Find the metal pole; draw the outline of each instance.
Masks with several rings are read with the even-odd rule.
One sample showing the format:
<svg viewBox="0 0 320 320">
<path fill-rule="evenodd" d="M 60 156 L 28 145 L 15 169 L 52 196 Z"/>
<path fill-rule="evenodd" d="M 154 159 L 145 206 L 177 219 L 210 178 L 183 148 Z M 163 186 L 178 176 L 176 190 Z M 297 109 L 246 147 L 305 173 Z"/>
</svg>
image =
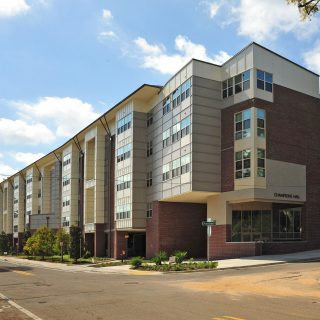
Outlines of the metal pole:
<svg viewBox="0 0 320 320">
<path fill-rule="evenodd" d="M 209 243 L 210 243 L 209 238 L 208 229 L 210 228 L 208 225 L 207 230 L 207 262 L 209 262 L 209 251 L 210 253 L 209 246 L 210 246 Z"/>
</svg>

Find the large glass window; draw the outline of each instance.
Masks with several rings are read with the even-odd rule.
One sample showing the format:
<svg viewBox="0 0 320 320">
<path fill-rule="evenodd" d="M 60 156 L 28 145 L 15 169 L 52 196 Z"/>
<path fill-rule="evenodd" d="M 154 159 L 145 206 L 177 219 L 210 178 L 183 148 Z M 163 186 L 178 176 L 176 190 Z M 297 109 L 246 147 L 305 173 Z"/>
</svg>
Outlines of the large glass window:
<svg viewBox="0 0 320 320">
<path fill-rule="evenodd" d="M 117 191 L 119 191 L 130 188 L 131 182 L 131 176 L 132 175 L 129 174 L 125 175 L 118 177 L 117 182 Z"/>
<path fill-rule="evenodd" d="M 223 98 L 226 98 L 246 90 L 250 88 L 250 70 L 246 71 L 226 80 L 222 82 L 222 94 Z"/>
<path fill-rule="evenodd" d="M 172 143 L 173 143 L 179 140 L 180 138 L 180 130 L 181 124 L 180 122 L 176 124 L 172 127 Z"/>
<path fill-rule="evenodd" d="M 152 171 L 148 171 L 150 172 L 147 172 L 147 187 L 153 186 L 152 185 Z"/>
<path fill-rule="evenodd" d="M 243 111 L 235 114 L 235 119 L 234 117 L 235 123 L 235 140 L 238 140 L 244 138 L 250 137 L 251 133 L 251 109 L 247 109 Z"/>
<path fill-rule="evenodd" d="M 152 202 L 148 202 L 150 203 L 147 203 L 147 218 L 152 218 Z"/>
<path fill-rule="evenodd" d="M 71 161 L 71 154 L 69 153 L 65 155 L 64 154 L 63 161 L 63 170 L 66 171 L 70 169 L 71 163 L 70 165 Z"/>
<path fill-rule="evenodd" d="M 129 204 L 126 204 L 122 205 L 118 205 L 116 208 L 116 216 L 117 220 L 126 219 L 130 218 L 131 214 L 131 205 Z"/>
<path fill-rule="evenodd" d="M 180 158 L 177 159 L 172 162 L 172 178 L 173 178 L 180 175 L 180 170 L 181 162 Z"/>
<path fill-rule="evenodd" d="M 151 140 L 147 142 L 147 157 L 151 156 L 153 153 L 153 144 L 152 140 Z"/>
<path fill-rule="evenodd" d="M 257 70 L 257 88 L 263 90 L 270 92 L 274 91 L 273 90 L 273 76 L 272 74 L 261 70 Z"/>
<path fill-rule="evenodd" d="M 251 151 L 250 149 L 246 149 L 235 153 L 235 178 L 238 179 L 249 177 L 250 177 L 251 173 Z"/>
<path fill-rule="evenodd" d="M 257 109 L 257 136 L 263 138 L 265 137 L 265 110 L 261 109 Z"/>
<path fill-rule="evenodd" d="M 272 216 L 271 211 L 267 210 L 246 210 L 242 211 L 232 211 L 232 231 L 231 238 L 233 242 L 250 242 L 260 240 L 270 241 L 272 239 L 271 235 L 272 229 Z"/>
<path fill-rule="evenodd" d="M 186 173 L 190 171 L 190 154 L 188 154 L 182 157 L 181 158 L 181 174 L 182 174 Z"/>
<path fill-rule="evenodd" d="M 301 223 L 301 207 L 296 208 L 291 208 L 278 210 L 273 213 L 273 239 L 278 241 L 281 240 L 297 240 L 301 239 L 301 230 L 302 232 Z"/>
</svg>

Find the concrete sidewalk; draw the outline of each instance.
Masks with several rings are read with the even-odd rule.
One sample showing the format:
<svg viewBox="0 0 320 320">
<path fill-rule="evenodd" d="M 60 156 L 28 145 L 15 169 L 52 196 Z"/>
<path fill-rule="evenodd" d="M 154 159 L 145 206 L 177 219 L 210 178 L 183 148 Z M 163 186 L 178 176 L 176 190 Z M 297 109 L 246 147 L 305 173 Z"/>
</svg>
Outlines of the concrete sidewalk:
<svg viewBox="0 0 320 320">
<path fill-rule="evenodd" d="M 16 258 L 16 257 L 7 256 L 5 257 L 0 257 L 0 262 L 2 261 L 12 263 L 21 266 L 37 268 L 44 268 L 62 271 L 71 272 L 101 273 L 106 274 L 116 274 L 139 275 L 160 275 L 161 272 L 144 271 L 136 270 L 131 270 L 129 265 L 125 265 L 105 267 L 96 268 L 89 264 L 81 265 L 64 265 L 66 264 L 37 261 Z M 294 262 L 313 260 L 320 260 L 320 250 L 314 250 L 310 251 L 306 251 L 288 254 L 256 256 L 233 259 L 218 260 L 218 265 L 217 269 L 230 269 L 262 266 Z"/>
</svg>

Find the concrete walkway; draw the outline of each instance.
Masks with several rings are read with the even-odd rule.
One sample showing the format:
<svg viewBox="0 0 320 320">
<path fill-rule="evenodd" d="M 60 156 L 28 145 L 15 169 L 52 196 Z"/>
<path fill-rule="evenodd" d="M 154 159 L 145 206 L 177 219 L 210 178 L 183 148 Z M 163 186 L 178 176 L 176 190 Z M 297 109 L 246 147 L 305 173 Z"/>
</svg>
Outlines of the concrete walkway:
<svg viewBox="0 0 320 320">
<path fill-rule="evenodd" d="M 95 268 L 90 264 L 74 265 L 68 265 L 64 264 L 29 260 L 8 256 L 4 257 L 0 257 L 0 261 L 6 261 L 17 265 L 18 266 L 41 268 L 45 268 L 69 272 L 79 272 L 94 273 L 115 274 L 140 275 L 160 275 L 161 272 L 144 271 L 136 270 L 131 270 L 129 265 L 114 266 Z M 218 269 L 230 269 L 270 265 L 302 261 L 313 260 L 320 260 L 320 250 L 313 250 L 311 251 L 306 251 L 288 254 L 276 255 L 269 255 L 249 257 L 233 259 L 218 260 Z"/>
</svg>

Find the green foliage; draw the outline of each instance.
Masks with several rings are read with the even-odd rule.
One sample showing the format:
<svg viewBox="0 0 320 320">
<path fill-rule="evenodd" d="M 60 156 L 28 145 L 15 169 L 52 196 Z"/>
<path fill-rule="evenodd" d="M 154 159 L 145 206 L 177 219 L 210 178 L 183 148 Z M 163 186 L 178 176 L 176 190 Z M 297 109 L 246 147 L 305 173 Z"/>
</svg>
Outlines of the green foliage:
<svg viewBox="0 0 320 320">
<path fill-rule="evenodd" d="M 139 257 L 134 257 L 130 260 L 130 264 L 132 267 L 132 269 L 136 269 L 140 267 L 142 264 L 143 260 L 142 258 L 138 256 Z"/>
<path fill-rule="evenodd" d="M 70 229 L 70 257 L 74 259 L 76 262 L 80 257 L 80 240 L 83 245 L 82 236 L 82 232 L 80 227 L 76 226 L 71 226 Z"/>
<path fill-rule="evenodd" d="M 10 250 L 10 244 L 9 242 L 10 240 L 6 233 L 3 230 L 0 234 L 0 254 L 4 254 L 2 253 L 7 252 Z"/>
<path fill-rule="evenodd" d="M 287 0 L 287 3 L 292 4 L 298 7 L 302 20 L 305 20 L 309 18 L 318 12 L 320 8 L 320 0 Z"/>
<path fill-rule="evenodd" d="M 167 253 L 164 251 L 159 251 L 157 255 L 156 256 L 152 258 L 152 261 L 157 265 L 162 265 L 162 262 L 166 260 L 167 258 Z"/>
<path fill-rule="evenodd" d="M 176 251 L 175 250 L 174 254 L 177 265 L 178 264 L 182 263 L 185 258 L 186 258 L 187 254 L 187 252 L 185 251 L 178 251 L 180 250 Z"/>
<path fill-rule="evenodd" d="M 188 271 L 206 269 L 214 269 L 218 266 L 218 262 L 212 261 L 210 262 L 191 262 L 180 264 L 172 264 L 152 265 L 144 265 L 139 268 L 141 269 L 151 271 L 160 271 L 164 272 L 175 271 Z"/>
<path fill-rule="evenodd" d="M 68 253 L 69 251 L 70 241 L 70 237 L 68 233 L 62 228 L 58 230 L 56 234 L 54 246 L 54 252 L 61 255 L 61 248 L 60 244 L 61 242 L 63 243 L 62 250 L 63 254 Z"/>
<path fill-rule="evenodd" d="M 23 235 L 22 244 L 23 247 L 26 245 L 27 241 L 31 236 L 31 234 L 30 230 L 26 230 Z"/>
<path fill-rule="evenodd" d="M 38 255 L 42 257 L 44 259 L 45 256 L 52 256 L 53 254 L 53 250 L 55 239 L 55 237 L 53 233 L 49 228 L 45 227 L 41 227 L 28 239 L 25 246 L 24 245 L 24 250 L 27 254 L 34 255 Z"/>
</svg>

